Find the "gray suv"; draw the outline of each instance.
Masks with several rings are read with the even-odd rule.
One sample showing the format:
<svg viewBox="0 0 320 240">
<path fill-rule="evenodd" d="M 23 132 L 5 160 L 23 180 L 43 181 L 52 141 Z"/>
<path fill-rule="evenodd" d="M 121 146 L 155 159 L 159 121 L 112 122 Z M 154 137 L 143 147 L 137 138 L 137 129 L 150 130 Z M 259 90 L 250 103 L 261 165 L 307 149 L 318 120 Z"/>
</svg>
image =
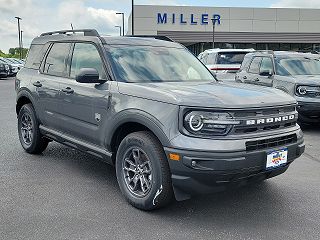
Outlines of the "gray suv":
<svg viewBox="0 0 320 240">
<path fill-rule="evenodd" d="M 297 123 L 296 100 L 280 90 L 240 84 L 224 84 L 216 80 L 208 69 L 191 53 L 184 47 L 165 38 L 155 37 L 102 37 L 94 30 L 47 32 L 36 38 L 32 42 L 24 68 L 18 73 L 16 81 L 18 128 L 21 145 L 29 154 L 38 154 L 44 151 L 50 141 L 56 141 L 75 149 L 81 150 L 115 166 L 117 179 L 122 193 L 133 206 L 145 210 L 155 209 L 168 204 L 173 197 L 179 200 L 185 200 L 193 195 L 220 191 L 226 188 L 264 180 L 285 172 L 291 163 L 304 152 L 304 144 L 303 135 Z"/>
<path fill-rule="evenodd" d="M 304 53 L 281 51 L 257 51 L 259 52 L 250 53 L 246 55 L 240 69 L 236 75 L 235 80 L 239 82 L 272 87 L 279 89 L 295 97 L 298 103 L 297 109 L 299 113 L 299 121 L 306 123 L 320 123 L 320 55 L 318 54 Z"/>
</svg>

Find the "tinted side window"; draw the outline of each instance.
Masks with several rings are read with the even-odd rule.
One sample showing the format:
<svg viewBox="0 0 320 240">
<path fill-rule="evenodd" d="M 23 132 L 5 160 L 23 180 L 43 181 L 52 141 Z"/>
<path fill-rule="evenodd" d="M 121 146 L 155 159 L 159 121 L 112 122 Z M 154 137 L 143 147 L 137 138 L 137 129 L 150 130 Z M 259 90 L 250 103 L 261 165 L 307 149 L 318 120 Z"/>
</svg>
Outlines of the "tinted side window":
<svg viewBox="0 0 320 240">
<path fill-rule="evenodd" d="M 34 45 L 31 45 L 26 59 L 25 66 L 27 68 L 35 69 L 39 69 L 41 61 L 45 52 L 47 48 L 44 47 L 44 45 L 38 45 L 32 44 Z"/>
<path fill-rule="evenodd" d="M 263 72 L 271 72 L 269 71 L 273 72 L 273 66 L 272 59 L 268 57 L 263 57 L 261 62 L 260 69 L 260 73 Z"/>
<path fill-rule="evenodd" d="M 106 76 L 105 72 L 101 58 L 97 49 L 93 44 L 87 43 L 76 43 L 74 49 L 72 60 L 70 76 L 71 78 L 75 78 L 81 68 L 95 68 L 99 73 L 99 78 L 105 80 L 106 80 Z"/>
<path fill-rule="evenodd" d="M 51 75 L 65 77 L 67 76 L 67 64 L 68 56 L 70 48 L 71 43 L 54 43 L 48 55 L 47 56 L 46 61 L 44 67 L 44 73 Z"/>
<path fill-rule="evenodd" d="M 253 59 L 251 63 L 248 71 L 251 73 L 253 73 L 258 74 L 259 72 L 260 65 L 261 59 L 261 57 L 257 57 L 253 58 Z"/>
</svg>

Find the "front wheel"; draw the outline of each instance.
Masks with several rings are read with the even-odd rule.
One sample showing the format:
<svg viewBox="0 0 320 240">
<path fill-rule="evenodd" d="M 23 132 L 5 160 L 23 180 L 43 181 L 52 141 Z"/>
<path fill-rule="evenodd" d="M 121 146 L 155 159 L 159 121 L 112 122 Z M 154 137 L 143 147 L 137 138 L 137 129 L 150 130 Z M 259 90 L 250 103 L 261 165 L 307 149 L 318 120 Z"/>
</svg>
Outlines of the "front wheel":
<svg viewBox="0 0 320 240">
<path fill-rule="evenodd" d="M 30 104 L 26 104 L 21 107 L 21 108 L 18 115 L 18 129 L 19 139 L 22 146 L 25 150 L 27 152 L 31 154 L 38 154 L 43 152 L 46 148 L 49 142 L 48 139 L 44 138 L 40 132 L 39 127 L 39 123 L 36 116 L 35 111 L 32 105 Z"/>
<path fill-rule="evenodd" d="M 125 137 L 122 141 L 117 152 L 116 161 L 116 173 L 119 186 L 123 194 L 130 204 L 137 208 L 144 210 L 152 210 L 164 206 L 170 202 L 173 195 L 169 165 L 162 147 L 160 143 L 152 133 L 145 131 L 132 133 Z"/>
</svg>

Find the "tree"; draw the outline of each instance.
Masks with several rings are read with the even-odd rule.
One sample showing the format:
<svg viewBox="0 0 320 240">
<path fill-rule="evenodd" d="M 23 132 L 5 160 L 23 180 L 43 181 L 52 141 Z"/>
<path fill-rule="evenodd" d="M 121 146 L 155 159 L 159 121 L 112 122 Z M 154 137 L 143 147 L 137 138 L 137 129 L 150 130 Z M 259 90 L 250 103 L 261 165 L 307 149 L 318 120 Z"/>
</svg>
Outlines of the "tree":
<svg viewBox="0 0 320 240">
<path fill-rule="evenodd" d="M 20 50 L 17 46 L 16 48 L 11 48 L 9 49 L 9 53 L 7 54 L 3 52 L 0 49 L 0 57 L 11 58 L 20 58 Z M 22 51 L 22 57 L 23 59 L 26 58 L 27 52 L 28 52 L 28 48 L 23 48 Z"/>
<path fill-rule="evenodd" d="M 10 48 L 9 50 L 9 54 L 14 55 L 15 55 L 16 51 L 17 48 Z"/>
</svg>

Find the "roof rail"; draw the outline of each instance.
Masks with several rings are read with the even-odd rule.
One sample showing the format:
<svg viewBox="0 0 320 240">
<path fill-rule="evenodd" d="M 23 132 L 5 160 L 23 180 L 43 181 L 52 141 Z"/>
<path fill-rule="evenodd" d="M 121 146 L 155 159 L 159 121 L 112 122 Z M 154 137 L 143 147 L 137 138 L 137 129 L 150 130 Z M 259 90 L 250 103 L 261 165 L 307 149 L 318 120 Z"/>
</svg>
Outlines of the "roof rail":
<svg viewBox="0 0 320 240">
<path fill-rule="evenodd" d="M 43 33 L 39 36 L 47 36 L 57 34 L 63 34 L 72 33 L 83 32 L 84 34 L 84 36 L 95 36 L 99 37 L 100 36 L 98 32 L 94 29 L 79 29 L 77 30 L 63 30 L 48 32 Z"/>
<path fill-rule="evenodd" d="M 256 50 L 255 52 L 265 53 L 270 54 L 274 54 L 274 51 L 272 50 Z"/>
<path fill-rule="evenodd" d="M 302 53 L 308 53 L 315 54 L 319 54 L 319 52 L 315 50 L 298 50 L 295 52 Z"/>
<path fill-rule="evenodd" d="M 152 38 L 165 41 L 174 42 L 172 39 L 166 36 L 156 35 L 127 35 L 124 37 L 133 37 L 148 38 Z"/>
</svg>

